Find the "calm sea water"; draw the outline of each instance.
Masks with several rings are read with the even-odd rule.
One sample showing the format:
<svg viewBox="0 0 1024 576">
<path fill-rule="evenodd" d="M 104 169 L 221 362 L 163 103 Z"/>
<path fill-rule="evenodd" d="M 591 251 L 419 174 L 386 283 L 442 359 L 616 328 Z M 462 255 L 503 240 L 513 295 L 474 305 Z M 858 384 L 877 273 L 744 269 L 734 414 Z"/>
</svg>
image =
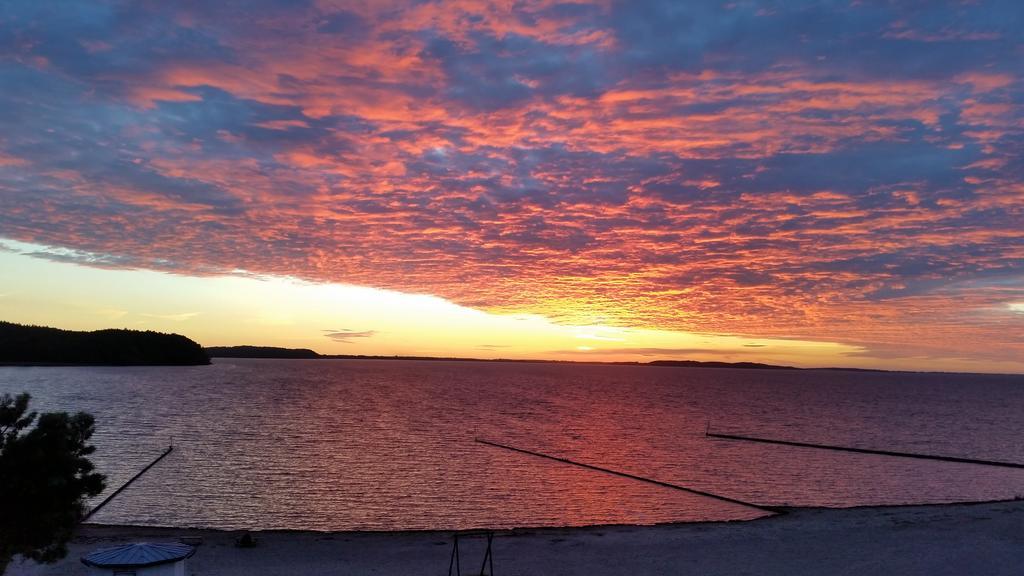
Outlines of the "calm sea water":
<svg viewBox="0 0 1024 576">
<path fill-rule="evenodd" d="M 703 436 L 708 422 L 714 430 L 814 442 L 1024 462 L 1024 377 L 807 371 L 801 372 L 503 363 L 383 361 L 218 360 L 210 367 L 0 368 L 0 392 L 31 392 L 38 410 L 89 411 L 97 417 L 95 461 L 115 488 L 173 442 L 176 450 L 93 518 L 94 522 L 255 529 L 380 530 L 575 525 L 753 518 L 756 510 L 482 445 L 476 436 L 762 504 L 842 506 L 997 499 L 1024 495 L 1024 471 L 708 439 Z"/>
</svg>

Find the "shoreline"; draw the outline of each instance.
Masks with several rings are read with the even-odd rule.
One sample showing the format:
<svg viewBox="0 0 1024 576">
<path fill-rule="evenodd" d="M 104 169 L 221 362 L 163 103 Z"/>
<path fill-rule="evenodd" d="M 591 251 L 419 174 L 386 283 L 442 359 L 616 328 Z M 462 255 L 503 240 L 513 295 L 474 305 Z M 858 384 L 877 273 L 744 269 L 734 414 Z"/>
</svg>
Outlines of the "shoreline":
<svg viewBox="0 0 1024 576">
<path fill-rule="evenodd" d="M 211 364 L 216 360 L 275 360 L 298 361 L 349 360 L 439 362 L 461 362 L 500 363 L 569 365 L 627 366 L 665 368 L 686 368 L 781 371 L 808 372 L 820 371 L 825 372 L 846 372 L 883 374 L 990 376 L 1001 377 L 1022 377 L 1024 373 L 1006 372 L 975 372 L 920 370 L 905 370 L 857 367 L 817 366 L 808 367 L 741 362 L 735 363 L 711 361 L 668 360 L 636 361 L 567 360 L 530 358 L 525 359 L 509 358 L 441 357 L 356 355 L 319 355 L 315 357 L 249 356 L 229 356 L 211 355 Z"/>
<path fill-rule="evenodd" d="M 604 525 L 577 527 L 530 527 L 494 530 L 494 569 L 503 575 L 552 573 L 585 575 L 690 573 L 711 574 L 912 574 L 1019 574 L 1024 562 L 1024 499 L 979 502 L 851 507 L 847 508 L 779 507 L 784 513 L 747 520 L 682 522 L 647 525 Z M 95 549 L 133 541 L 184 541 L 198 545 L 196 555 L 189 561 L 188 574 L 253 575 L 316 574 L 400 574 L 444 572 L 450 559 L 453 535 L 459 533 L 463 566 L 472 566 L 483 557 L 483 541 L 470 535 L 481 530 L 333 531 L 293 530 L 251 530 L 259 545 L 249 549 L 235 548 L 235 541 L 245 530 L 83 524 L 70 544 L 68 557 L 54 565 L 12 562 L 9 575 L 34 576 L 87 574 L 78 557 Z"/>
<path fill-rule="evenodd" d="M 421 535 L 492 532 L 493 534 L 550 531 L 583 531 L 618 528 L 654 528 L 748 524 L 778 519 L 793 514 L 816 512 L 877 511 L 922 508 L 949 508 L 1020 503 L 1024 514 L 1024 496 L 1016 498 L 973 501 L 956 501 L 932 503 L 913 503 L 876 505 L 870 504 L 847 506 L 796 506 L 786 505 L 772 506 L 775 512 L 766 512 L 761 516 L 745 519 L 674 521 L 645 524 L 595 524 L 560 526 L 522 526 L 507 528 L 424 529 L 368 530 L 328 530 L 281 528 L 231 529 L 196 526 L 178 526 L 123 524 L 112 524 L 93 522 L 82 522 L 79 527 L 103 530 L 190 532 L 239 535 L 247 532 L 255 536 L 263 534 L 383 536 L 390 535 Z"/>
<path fill-rule="evenodd" d="M 1024 373 L 1006 372 L 965 372 L 887 369 L 855 367 L 818 366 L 808 367 L 766 364 L 750 362 L 733 362 L 670 360 L 640 361 L 617 361 L 493 358 L 452 357 L 386 356 L 358 355 L 320 355 L 313 357 L 263 356 L 211 356 L 207 362 L 177 363 L 123 362 L 118 363 L 100 362 L 72 362 L 68 363 L 50 362 L 1 361 L 0 367 L 46 368 L 51 367 L 185 367 L 214 365 L 216 360 L 320 361 L 328 360 L 347 361 L 401 361 L 424 362 L 539 364 L 598 366 L 627 366 L 638 367 L 716 369 L 752 371 L 757 370 L 789 372 L 848 372 L 878 374 L 977 376 L 990 377 L 1022 377 Z"/>
</svg>

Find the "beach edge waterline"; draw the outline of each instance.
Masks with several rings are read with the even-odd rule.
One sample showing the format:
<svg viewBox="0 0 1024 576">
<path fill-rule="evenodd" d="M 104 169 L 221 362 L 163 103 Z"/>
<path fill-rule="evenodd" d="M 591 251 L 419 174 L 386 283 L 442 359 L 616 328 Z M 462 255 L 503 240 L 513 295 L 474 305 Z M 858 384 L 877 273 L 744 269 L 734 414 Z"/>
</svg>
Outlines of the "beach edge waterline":
<svg viewBox="0 0 1024 576">
<path fill-rule="evenodd" d="M 522 528 L 494 531 L 493 552 L 495 571 L 505 575 L 558 574 L 565 576 L 659 575 L 674 573 L 698 573 L 704 576 L 734 576 L 738 574 L 809 576 L 823 574 L 899 574 L 907 576 L 981 574 L 989 576 L 1018 576 L 1024 563 L 1024 536 L 1019 532 L 1024 518 L 1024 499 L 979 502 L 838 508 L 792 507 L 786 514 L 745 521 L 682 522 L 643 526 L 621 525 L 552 528 Z M 457 531 L 363 532 L 282 531 L 253 531 L 253 547 L 239 548 L 241 531 L 85 524 L 69 544 L 67 557 L 50 566 L 15 561 L 7 576 L 88 576 L 79 558 L 98 549 L 133 542 L 182 541 L 197 546 L 196 554 L 188 560 L 190 573 L 224 576 L 287 576 L 300 573 L 402 575 L 420 573 L 444 573 L 452 560 L 453 536 L 459 534 L 463 573 L 480 565 L 488 541 Z"/>
<path fill-rule="evenodd" d="M 774 506 L 779 512 L 743 519 L 677 521 L 650 523 L 621 523 L 551 526 L 489 527 L 451 529 L 331 530 L 279 528 L 217 528 L 197 526 L 179 526 L 136 524 L 118 524 L 98 522 L 83 522 L 79 529 L 86 528 L 102 530 L 189 532 L 219 534 L 239 534 L 247 532 L 254 534 L 271 534 L 350 535 L 354 536 L 361 535 L 421 535 L 444 534 L 449 535 L 467 533 L 492 532 L 497 535 L 506 535 L 550 531 L 585 531 L 622 528 L 637 529 L 644 528 L 709 527 L 720 525 L 732 526 L 767 521 L 795 515 L 811 513 L 855 511 L 878 511 L 933 508 L 940 509 L 1019 503 L 1024 510 L 1024 497 L 974 501 L 956 501 L 932 503 L 916 503 L 843 506 L 805 506 L 783 505 Z"/>
</svg>

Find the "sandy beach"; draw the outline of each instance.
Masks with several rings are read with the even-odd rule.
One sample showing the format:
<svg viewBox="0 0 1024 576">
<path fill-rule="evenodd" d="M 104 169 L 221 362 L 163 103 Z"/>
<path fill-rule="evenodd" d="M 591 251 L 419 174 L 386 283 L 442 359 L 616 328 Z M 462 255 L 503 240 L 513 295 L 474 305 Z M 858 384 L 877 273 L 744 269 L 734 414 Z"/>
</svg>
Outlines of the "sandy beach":
<svg viewBox="0 0 1024 576">
<path fill-rule="evenodd" d="M 1024 500 L 984 503 L 835 509 L 793 508 L 785 514 L 751 521 L 552 529 L 522 529 L 496 532 L 493 551 L 495 573 L 505 575 L 699 574 L 703 575 L 782 574 L 1018 575 L 1024 573 Z M 196 576 L 382 574 L 447 574 L 452 542 L 452 532 L 394 532 L 390 533 L 265 531 L 257 533 L 258 546 L 247 550 L 234 547 L 238 532 L 209 530 L 95 525 L 84 525 L 70 546 L 67 558 L 47 567 L 17 560 L 8 570 L 14 576 L 87 574 L 79 556 L 95 549 L 132 541 L 201 541 L 188 571 Z M 483 540 L 461 541 L 463 574 L 475 573 L 483 556 Z"/>
</svg>

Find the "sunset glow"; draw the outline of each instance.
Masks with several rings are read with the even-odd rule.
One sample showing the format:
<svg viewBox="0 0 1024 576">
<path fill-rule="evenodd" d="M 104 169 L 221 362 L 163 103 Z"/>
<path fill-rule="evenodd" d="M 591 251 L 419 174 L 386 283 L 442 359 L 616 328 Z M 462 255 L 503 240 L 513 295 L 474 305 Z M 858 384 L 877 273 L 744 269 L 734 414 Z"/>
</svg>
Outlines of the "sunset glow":
<svg viewBox="0 0 1024 576">
<path fill-rule="evenodd" d="M 236 6 L 229 2 L 13 2 L 0 12 L 0 319 L 70 328 L 130 327 L 180 332 L 206 345 L 255 344 L 313 348 L 324 353 L 614 360 L 691 359 L 938 370 L 1024 373 L 1024 23 L 1014 2 L 932 2 L 901 9 L 900 3 L 704 2 L 365 2 L 268 0 Z"/>
</svg>

